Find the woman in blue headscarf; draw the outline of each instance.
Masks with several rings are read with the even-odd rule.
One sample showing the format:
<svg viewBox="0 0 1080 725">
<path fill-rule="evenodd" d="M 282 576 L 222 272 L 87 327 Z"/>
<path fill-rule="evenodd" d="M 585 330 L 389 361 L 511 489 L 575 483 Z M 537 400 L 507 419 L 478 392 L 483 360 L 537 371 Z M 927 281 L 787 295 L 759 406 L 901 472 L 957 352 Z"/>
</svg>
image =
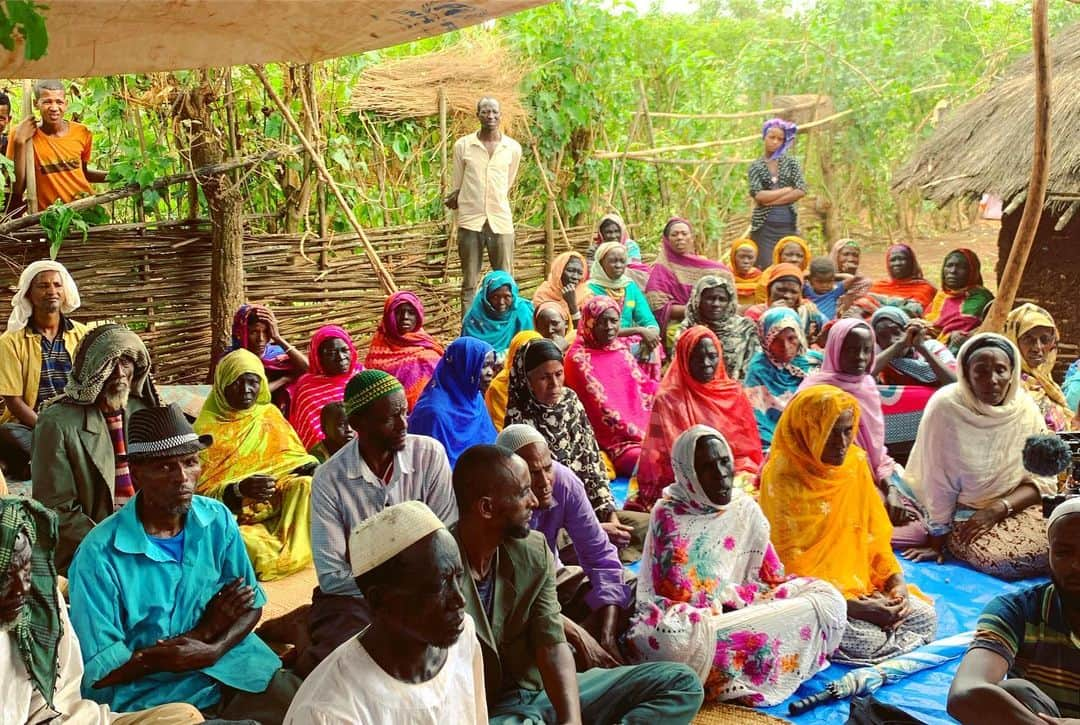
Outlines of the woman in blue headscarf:
<svg viewBox="0 0 1080 725">
<path fill-rule="evenodd" d="M 784 307 L 774 307 L 764 312 L 758 323 L 758 331 L 761 347 L 750 360 L 744 382 L 744 390 L 751 403 L 764 451 L 769 449 L 777 423 L 784 409 L 803 381 L 810 366 L 806 353 L 806 344 L 801 320 L 794 310 Z"/>
<path fill-rule="evenodd" d="M 449 345 L 409 417 L 408 426 L 410 433 L 427 435 L 441 442 L 445 448 L 451 467 L 466 449 L 473 445 L 494 443 L 497 433 L 484 403 L 484 393 L 494 376 L 495 354 L 490 344 L 470 337 L 461 337 Z"/>
<path fill-rule="evenodd" d="M 519 295 L 518 285 L 509 273 L 501 270 L 492 270 L 483 278 L 480 288 L 463 320 L 461 335 L 478 339 L 490 344 L 499 359 L 505 356 L 512 338 L 520 331 L 533 329 L 533 307 L 531 302 Z"/>
<path fill-rule="evenodd" d="M 795 158 L 787 153 L 795 139 L 797 128 L 795 124 L 779 118 L 773 118 L 764 123 L 762 131 L 764 150 L 762 157 L 753 162 L 748 170 L 749 192 L 754 203 L 751 224 L 750 237 L 758 246 L 757 268 L 764 269 L 772 263 L 775 245 L 782 238 L 790 235 L 801 236 L 798 230 L 795 203 L 806 194 L 807 189 L 800 165 Z"/>
</svg>

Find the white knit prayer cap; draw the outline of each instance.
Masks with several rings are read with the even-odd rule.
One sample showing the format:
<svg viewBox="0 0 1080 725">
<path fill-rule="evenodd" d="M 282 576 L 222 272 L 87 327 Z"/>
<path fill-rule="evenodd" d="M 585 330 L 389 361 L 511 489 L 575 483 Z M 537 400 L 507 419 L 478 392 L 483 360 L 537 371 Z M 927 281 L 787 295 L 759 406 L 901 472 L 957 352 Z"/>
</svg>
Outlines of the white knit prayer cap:
<svg viewBox="0 0 1080 725">
<path fill-rule="evenodd" d="M 513 424 L 504 428 L 497 436 L 495 444 L 509 449 L 515 452 L 528 445 L 536 443 L 547 443 L 542 434 L 533 427 L 526 424 Z"/>
<path fill-rule="evenodd" d="M 377 514 L 363 521 L 354 528 L 349 539 L 349 554 L 354 577 L 368 572 L 437 530 L 446 528 L 444 524 L 422 501 L 407 501 L 387 507 Z"/>
<path fill-rule="evenodd" d="M 64 299 L 61 310 L 64 315 L 69 314 L 78 308 L 81 304 L 81 299 L 74 280 L 66 268 L 58 262 L 51 260 L 39 260 L 28 265 L 23 271 L 20 277 L 17 291 L 12 299 L 13 310 L 8 320 L 7 331 L 17 331 L 23 329 L 31 318 L 33 311 L 29 295 L 30 288 L 35 277 L 40 273 L 46 271 L 55 271 L 60 273 L 64 292 Z"/>
<path fill-rule="evenodd" d="M 1047 533 L 1055 522 L 1062 517 L 1072 514 L 1080 514 L 1080 496 L 1067 499 L 1067 500 L 1056 507 L 1049 517 L 1047 525 Z"/>
</svg>

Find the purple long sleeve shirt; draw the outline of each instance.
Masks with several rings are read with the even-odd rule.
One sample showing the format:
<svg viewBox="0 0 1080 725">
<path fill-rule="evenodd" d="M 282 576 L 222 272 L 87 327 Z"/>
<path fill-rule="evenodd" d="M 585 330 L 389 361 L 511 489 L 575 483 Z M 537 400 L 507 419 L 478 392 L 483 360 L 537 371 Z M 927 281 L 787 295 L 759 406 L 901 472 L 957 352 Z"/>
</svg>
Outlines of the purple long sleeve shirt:
<svg viewBox="0 0 1080 725">
<path fill-rule="evenodd" d="M 613 603 L 621 608 L 627 606 L 629 601 L 629 590 L 623 581 L 623 570 L 617 549 L 601 527 L 585 492 L 583 483 L 570 469 L 554 460 L 553 504 L 549 508 L 534 510 L 530 528 L 543 533 L 555 558 L 556 569 L 563 566 L 558 555 L 557 539 L 560 529 L 565 529 L 570 537 L 578 557 L 579 563 L 585 572 L 592 587 L 586 598 L 586 603 L 594 610 Z"/>
</svg>

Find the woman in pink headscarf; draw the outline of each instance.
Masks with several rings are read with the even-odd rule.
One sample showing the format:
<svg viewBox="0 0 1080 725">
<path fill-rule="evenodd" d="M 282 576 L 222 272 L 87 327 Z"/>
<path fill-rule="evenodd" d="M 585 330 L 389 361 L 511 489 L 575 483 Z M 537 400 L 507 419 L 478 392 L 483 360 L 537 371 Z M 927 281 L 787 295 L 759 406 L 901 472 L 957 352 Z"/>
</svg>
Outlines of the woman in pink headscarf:
<svg viewBox="0 0 1080 725">
<path fill-rule="evenodd" d="M 844 318 L 834 322 L 830 329 L 821 369 L 806 376 L 799 387 L 800 391 L 814 385 L 831 385 L 842 389 L 856 398 L 860 407 L 856 444 L 866 452 L 868 462 L 893 524 L 893 545 L 900 547 L 918 546 L 925 542 L 928 531 L 921 519 L 921 512 L 914 495 L 903 479 L 903 469 L 888 453 L 885 443 L 885 422 L 879 390 L 871 374 L 874 360 L 874 332 L 865 320 L 853 318 Z"/>
<path fill-rule="evenodd" d="M 325 438 L 320 421 L 320 414 L 325 404 L 343 401 L 345 387 L 351 377 L 364 369 L 359 363 L 356 348 L 348 332 L 337 325 L 329 325 L 318 329 L 311 339 L 309 351 L 309 371 L 300 377 L 295 386 L 289 421 L 298 434 L 305 449 L 310 450 Z"/>
<path fill-rule="evenodd" d="M 369 369 L 375 369 L 390 373 L 405 387 L 408 409 L 411 412 L 444 353 L 444 348 L 434 337 L 424 330 L 425 314 L 424 306 L 418 296 L 406 289 L 391 294 L 385 302 L 382 319 L 372 339 L 364 364 Z"/>
<path fill-rule="evenodd" d="M 652 268 L 645 291 L 649 304 L 666 339 L 673 341 L 675 332 L 685 316 L 686 306 L 690 300 L 694 284 L 704 275 L 722 273 L 731 274 L 730 269 L 723 263 L 695 254 L 693 229 L 687 220 L 673 216 L 664 227 L 661 250 Z"/>
</svg>

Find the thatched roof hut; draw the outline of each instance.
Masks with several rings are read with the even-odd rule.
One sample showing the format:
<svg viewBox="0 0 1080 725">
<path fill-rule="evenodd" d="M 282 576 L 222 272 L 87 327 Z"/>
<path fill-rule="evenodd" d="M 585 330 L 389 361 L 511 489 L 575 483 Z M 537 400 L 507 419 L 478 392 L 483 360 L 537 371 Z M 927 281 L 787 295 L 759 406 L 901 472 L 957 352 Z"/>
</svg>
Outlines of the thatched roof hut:
<svg viewBox="0 0 1080 725">
<path fill-rule="evenodd" d="M 908 164 L 893 175 L 893 190 L 917 192 L 940 205 L 955 199 L 977 197 L 989 192 L 1003 198 L 1006 207 L 998 237 L 998 276 L 1009 254 L 1023 209 L 1032 166 L 1034 125 L 1034 73 L 1032 57 L 1028 56 L 1014 64 L 988 91 L 947 115 L 931 137 L 918 147 Z M 1080 173 L 1080 22 L 1061 29 L 1051 42 L 1052 85 L 1051 89 L 1050 170 L 1047 197 L 1034 245 L 1020 286 L 1018 301 L 1034 301 L 1052 312 L 1063 336 L 1059 365 L 1075 357 L 1080 337 L 1080 312 L 1075 303 L 1075 291 L 1080 288 Z"/>
<path fill-rule="evenodd" d="M 899 191 L 919 191 L 923 197 L 942 205 L 953 199 L 992 193 L 1009 202 L 1026 192 L 1032 163 L 1034 123 L 1034 74 L 1032 57 L 1028 55 L 1016 63 L 986 92 L 947 115 L 931 137 L 918 147 L 908 164 L 893 175 L 892 187 Z M 1052 70 L 1051 139 L 1051 164 L 1046 208 L 1065 225 L 1075 213 L 1080 202 L 1080 22 L 1061 29 L 1052 40 L 1050 51 Z"/>
</svg>

